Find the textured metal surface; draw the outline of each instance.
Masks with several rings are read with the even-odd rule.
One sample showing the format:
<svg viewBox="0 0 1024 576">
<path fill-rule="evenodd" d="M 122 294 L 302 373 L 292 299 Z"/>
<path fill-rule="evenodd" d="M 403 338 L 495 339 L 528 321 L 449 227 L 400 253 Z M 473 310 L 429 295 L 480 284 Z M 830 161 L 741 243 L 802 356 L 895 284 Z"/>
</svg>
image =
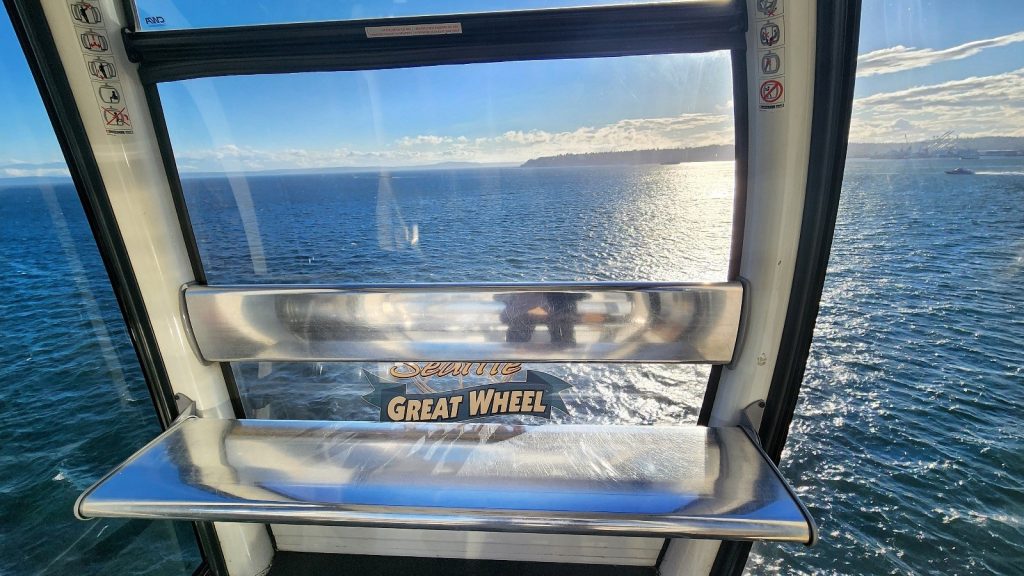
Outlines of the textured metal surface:
<svg viewBox="0 0 1024 576">
<path fill-rule="evenodd" d="M 213 361 L 408 361 L 431 360 L 490 361 L 585 361 L 729 363 L 735 345 L 742 304 L 742 286 L 737 282 L 712 284 L 560 285 L 524 285 L 502 286 L 452 285 L 347 288 L 259 286 L 235 287 L 188 286 L 185 291 L 185 302 L 194 337 L 204 358 Z"/>
<path fill-rule="evenodd" d="M 811 541 L 813 528 L 803 509 L 774 468 L 740 428 L 464 425 L 188 419 L 174 426 L 81 496 L 75 510 L 80 517 L 121 517 L 556 533 Z"/>
</svg>

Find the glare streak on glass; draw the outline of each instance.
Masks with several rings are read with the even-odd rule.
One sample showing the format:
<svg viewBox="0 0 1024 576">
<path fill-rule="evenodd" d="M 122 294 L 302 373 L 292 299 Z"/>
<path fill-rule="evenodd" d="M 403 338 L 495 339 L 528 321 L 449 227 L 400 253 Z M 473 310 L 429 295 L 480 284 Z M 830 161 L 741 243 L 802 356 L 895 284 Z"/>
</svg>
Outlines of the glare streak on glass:
<svg viewBox="0 0 1024 576">
<path fill-rule="evenodd" d="M 58 201 L 55 191 L 50 187 L 41 187 L 41 192 L 48 208 L 55 232 L 72 273 L 75 285 L 90 323 L 102 356 L 111 377 L 111 383 L 116 390 L 117 396 L 127 403 L 135 400 L 127 384 L 124 373 L 109 331 L 103 320 L 103 316 L 96 297 L 89 284 L 83 264 L 70 232 L 67 221 Z"/>
</svg>

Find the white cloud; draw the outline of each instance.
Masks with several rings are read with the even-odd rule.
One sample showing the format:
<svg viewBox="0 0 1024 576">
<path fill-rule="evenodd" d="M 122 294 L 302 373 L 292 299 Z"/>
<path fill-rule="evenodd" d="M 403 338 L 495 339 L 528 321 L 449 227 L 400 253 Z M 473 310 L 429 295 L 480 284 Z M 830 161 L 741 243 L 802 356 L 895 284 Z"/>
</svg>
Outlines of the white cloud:
<svg viewBox="0 0 1024 576">
<path fill-rule="evenodd" d="M 902 117 L 892 123 L 892 128 L 897 131 L 909 132 L 910 131 L 917 131 L 918 129 L 917 125 Z"/>
<path fill-rule="evenodd" d="M 51 177 L 66 178 L 70 175 L 65 163 L 62 161 L 38 162 L 28 162 L 16 159 L 12 159 L 7 162 L 0 163 L 0 178 L 41 177 Z"/>
<path fill-rule="evenodd" d="M 410 137 L 406 136 L 398 140 L 397 144 L 406 147 L 424 144 L 435 145 L 452 142 L 453 138 L 430 135 L 418 135 L 420 136 Z"/>
<path fill-rule="evenodd" d="M 657 118 L 627 119 L 604 125 L 588 126 L 566 131 L 514 130 L 487 137 L 424 134 L 405 136 L 380 149 L 364 150 L 350 148 L 269 150 L 233 145 L 179 153 L 177 160 L 182 171 L 235 171 L 298 168 L 415 166 L 446 162 L 522 162 L 531 158 L 561 154 L 664 148 L 680 148 L 733 143 L 733 114 L 721 112 Z M 952 130 L 965 137 L 994 136 L 1024 136 L 1024 73 L 1023 69 L 994 75 L 981 76 L 875 94 L 855 100 L 851 133 L 851 142 L 902 142 L 905 134 L 916 141 Z"/>
<path fill-rule="evenodd" d="M 312 168 L 321 167 L 363 165 L 372 166 L 380 164 L 378 155 L 371 153 L 361 153 L 342 148 L 326 150 L 296 149 L 268 150 L 236 145 L 224 145 L 216 148 L 191 150 L 176 154 L 176 160 L 181 171 L 202 171 L 206 170 L 227 171 L 237 171 L 282 168 Z"/>
<path fill-rule="evenodd" d="M 474 138 L 429 134 L 402 137 L 381 150 L 365 151 L 342 148 L 331 150 L 306 150 L 302 149 L 268 150 L 228 145 L 212 149 L 185 151 L 176 156 L 180 169 L 192 171 L 215 170 L 219 171 L 360 166 L 405 166 L 464 161 L 481 162 L 521 162 L 540 156 L 561 154 L 661 148 L 674 148 L 731 143 L 733 139 L 732 114 L 687 114 L 676 117 L 622 120 L 608 125 L 582 127 L 571 131 L 513 130 L 495 136 Z"/>
<path fill-rule="evenodd" d="M 950 129 L 965 137 L 996 136 L 1024 136 L 1024 68 L 996 75 L 971 77 L 964 79 L 876 94 L 855 100 L 851 133 L 851 142 L 879 142 L 902 141 L 904 133 L 910 131 L 912 137 L 920 138 L 940 134 Z"/>
<path fill-rule="evenodd" d="M 38 177 L 69 177 L 69 171 L 65 168 L 0 168 L 0 178 Z"/>
<path fill-rule="evenodd" d="M 1024 30 L 1003 36 L 974 41 L 944 49 L 936 50 L 929 48 L 913 48 L 900 45 L 863 54 L 858 57 L 857 77 L 865 77 L 894 73 L 928 66 L 940 62 L 963 59 L 976 55 L 989 48 L 1004 46 L 1024 41 Z"/>
</svg>

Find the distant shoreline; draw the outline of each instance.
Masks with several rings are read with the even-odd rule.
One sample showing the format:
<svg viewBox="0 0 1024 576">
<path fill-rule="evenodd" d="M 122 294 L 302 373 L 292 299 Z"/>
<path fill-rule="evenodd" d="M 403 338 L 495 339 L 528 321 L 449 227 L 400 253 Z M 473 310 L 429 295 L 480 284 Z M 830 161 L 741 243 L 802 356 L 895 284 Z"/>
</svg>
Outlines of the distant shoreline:
<svg viewBox="0 0 1024 576">
<path fill-rule="evenodd" d="M 734 145 L 729 145 L 714 145 L 691 148 L 673 149 L 657 149 L 558 155 L 535 158 L 522 164 L 523 168 L 589 166 L 671 164 L 677 164 L 687 162 L 700 162 L 734 160 Z"/>
<path fill-rule="evenodd" d="M 634 165 L 669 165 L 693 162 L 734 161 L 734 147 L 730 143 L 689 148 L 640 150 L 568 154 L 538 157 L 522 162 L 446 162 L 422 165 L 400 166 L 368 166 L 265 169 L 233 172 L 200 171 L 180 173 L 183 179 L 215 177 L 231 174 L 251 176 L 271 176 L 329 174 L 346 174 L 415 171 L 514 168 L 625 166 Z M 923 140 L 901 143 L 849 143 L 847 157 L 851 159 L 906 160 L 935 159 L 949 159 L 942 156 L 921 157 L 909 154 L 905 157 L 894 157 L 901 150 L 919 150 L 929 143 Z M 1006 153 L 1013 152 L 1019 157 L 1024 157 L 1024 137 L 1008 136 L 992 136 L 975 138 L 962 138 L 956 141 L 961 147 L 977 151 L 981 158 L 1015 157 Z M 29 172 L 39 166 L 28 164 L 16 164 L 8 166 L 0 166 L 0 182 L 9 185 L 55 184 L 70 182 L 70 176 L 53 174 L 44 176 L 27 174 L 14 176 L 3 175 L 5 169 Z M 54 162 L 45 165 L 46 170 L 53 170 Z"/>
<path fill-rule="evenodd" d="M 594 166 L 675 164 L 693 162 L 734 160 L 734 148 L 732 144 L 670 149 L 657 149 L 571 154 L 539 157 L 529 160 L 520 166 L 529 168 L 542 167 L 579 167 Z M 916 156 L 908 154 L 905 158 L 885 157 L 903 149 L 920 150 L 928 147 L 929 141 L 903 143 L 849 143 L 847 156 L 852 159 L 917 159 L 940 158 L 944 156 Z M 1024 151 L 1024 137 L 982 137 L 960 139 L 956 141 L 961 147 L 991 157 L 1015 157 L 1006 151 Z M 1016 156 L 1024 156 L 1022 152 Z"/>
</svg>

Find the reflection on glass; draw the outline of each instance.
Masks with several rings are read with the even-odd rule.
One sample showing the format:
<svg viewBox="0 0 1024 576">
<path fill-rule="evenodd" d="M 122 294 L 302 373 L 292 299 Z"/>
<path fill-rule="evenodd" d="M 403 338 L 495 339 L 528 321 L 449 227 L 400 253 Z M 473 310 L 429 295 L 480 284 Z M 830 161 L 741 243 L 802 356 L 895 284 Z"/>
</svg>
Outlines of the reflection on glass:
<svg viewBox="0 0 1024 576">
<path fill-rule="evenodd" d="M 575 344 L 575 326 L 578 320 L 577 302 L 585 298 L 584 294 L 556 293 L 520 293 L 499 297 L 506 306 L 501 315 L 501 322 L 507 325 L 506 342 L 530 342 L 538 325 L 544 325 L 547 329 L 548 338 L 553 346 Z"/>
</svg>

